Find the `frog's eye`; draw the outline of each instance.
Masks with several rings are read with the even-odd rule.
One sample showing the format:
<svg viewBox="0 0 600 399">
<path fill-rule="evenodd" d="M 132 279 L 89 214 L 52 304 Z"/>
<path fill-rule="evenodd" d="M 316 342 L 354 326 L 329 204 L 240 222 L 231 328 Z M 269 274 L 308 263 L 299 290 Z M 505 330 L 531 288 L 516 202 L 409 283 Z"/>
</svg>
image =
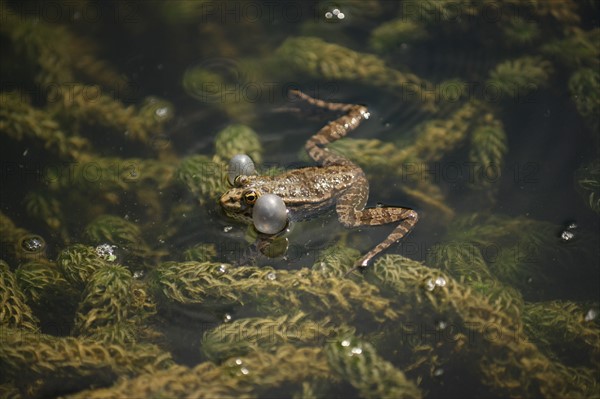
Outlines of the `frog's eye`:
<svg viewBox="0 0 600 399">
<path fill-rule="evenodd" d="M 230 161 L 228 167 L 228 180 L 231 184 L 236 185 L 236 180 L 241 176 L 248 176 L 256 174 L 256 170 L 254 164 L 252 160 L 248 155 L 242 154 L 236 154 Z"/>
<path fill-rule="evenodd" d="M 258 197 L 258 195 L 255 191 L 251 190 L 244 193 L 243 196 L 245 203 L 249 205 L 253 205 L 256 201 Z"/>
<path fill-rule="evenodd" d="M 241 175 L 237 175 L 233 181 L 233 186 L 236 187 L 240 187 L 244 185 L 247 181 L 247 176 Z"/>
</svg>

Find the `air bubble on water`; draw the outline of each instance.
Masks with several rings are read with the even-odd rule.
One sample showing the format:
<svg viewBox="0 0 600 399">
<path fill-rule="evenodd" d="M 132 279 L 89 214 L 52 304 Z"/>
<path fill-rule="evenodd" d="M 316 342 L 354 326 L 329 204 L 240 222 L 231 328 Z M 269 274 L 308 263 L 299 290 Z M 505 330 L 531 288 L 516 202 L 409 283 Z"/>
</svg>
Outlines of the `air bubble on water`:
<svg viewBox="0 0 600 399">
<path fill-rule="evenodd" d="M 575 237 L 575 233 L 569 230 L 565 230 L 561 233 L 560 237 L 563 242 L 567 242 L 572 241 Z"/>
<path fill-rule="evenodd" d="M 227 265 L 223 264 L 221 264 L 217 269 L 217 273 L 221 275 L 226 273 L 227 271 Z"/>
<path fill-rule="evenodd" d="M 165 106 L 161 107 L 156 108 L 154 112 L 156 117 L 160 119 L 164 119 L 168 117 L 170 113 L 170 111 L 169 107 Z"/>
<path fill-rule="evenodd" d="M 117 246 L 113 245 L 106 243 L 105 243 L 97 246 L 96 245 L 95 251 L 98 256 L 103 259 L 109 262 L 113 262 L 117 259 L 116 250 Z"/>
<path fill-rule="evenodd" d="M 444 373 L 444 369 L 442 368 L 438 368 L 434 370 L 433 375 L 435 377 L 439 377 L 443 375 Z"/>
<path fill-rule="evenodd" d="M 435 285 L 440 287 L 444 287 L 446 285 L 446 281 L 443 277 L 439 276 L 441 277 L 437 277 L 435 281 Z"/>
<path fill-rule="evenodd" d="M 135 279 L 140 279 L 144 277 L 144 271 L 142 270 L 136 270 L 135 272 L 134 270 L 133 277 Z"/>
<path fill-rule="evenodd" d="M 240 358 L 236 358 L 238 359 L 235 359 L 235 364 L 238 365 L 242 365 L 243 363 L 243 362 Z"/>
<path fill-rule="evenodd" d="M 362 348 L 358 347 L 353 347 L 351 350 L 351 355 L 358 355 L 362 354 Z"/>
<path fill-rule="evenodd" d="M 223 317 L 223 322 L 226 323 L 230 322 L 232 319 L 232 315 L 228 313 L 225 313 Z"/>
<path fill-rule="evenodd" d="M 567 230 L 573 230 L 578 228 L 578 225 L 574 222 L 570 222 L 567 226 Z"/>
<path fill-rule="evenodd" d="M 445 330 L 448 325 L 448 323 L 442 320 L 441 320 L 437 322 L 437 328 L 440 330 Z"/>
<path fill-rule="evenodd" d="M 41 252 L 45 249 L 46 245 L 45 241 L 40 235 L 31 234 L 24 237 L 21 241 L 21 248 L 27 252 L 32 253 L 37 253 Z"/>
<path fill-rule="evenodd" d="M 276 276 L 277 277 L 275 272 L 272 272 L 268 273 L 266 277 L 267 277 L 268 280 L 272 281 L 276 280 Z"/>
<path fill-rule="evenodd" d="M 230 232 L 233 228 L 233 226 L 225 226 L 223 229 L 224 232 L 226 233 Z"/>
<path fill-rule="evenodd" d="M 341 344 L 343 347 L 347 347 L 350 346 L 350 341 L 348 340 L 343 340 L 341 343 Z"/>
<path fill-rule="evenodd" d="M 598 311 L 595 309 L 589 309 L 585 316 L 584 320 L 587 322 L 592 321 L 596 319 L 598 315 Z"/>
<path fill-rule="evenodd" d="M 433 279 L 428 279 L 425 283 L 425 289 L 428 291 L 432 291 L 435 289 L 436 285 Z"/>
</svg>

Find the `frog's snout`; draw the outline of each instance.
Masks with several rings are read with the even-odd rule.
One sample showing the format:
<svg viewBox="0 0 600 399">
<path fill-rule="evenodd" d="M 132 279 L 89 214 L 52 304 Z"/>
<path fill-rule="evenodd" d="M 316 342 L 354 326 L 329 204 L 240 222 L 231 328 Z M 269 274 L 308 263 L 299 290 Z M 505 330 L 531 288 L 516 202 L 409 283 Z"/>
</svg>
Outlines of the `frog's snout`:
<svg viewBox="0 0 600 399">
<path fill-rule="evenodd" d="M 220 205 L 223 209 L 234 210 L 240 209 L 239 203 L 237 202 L 235 198 L 227 193 L 225 193 L 220 197 L 219 201 Z"/>
</svg>

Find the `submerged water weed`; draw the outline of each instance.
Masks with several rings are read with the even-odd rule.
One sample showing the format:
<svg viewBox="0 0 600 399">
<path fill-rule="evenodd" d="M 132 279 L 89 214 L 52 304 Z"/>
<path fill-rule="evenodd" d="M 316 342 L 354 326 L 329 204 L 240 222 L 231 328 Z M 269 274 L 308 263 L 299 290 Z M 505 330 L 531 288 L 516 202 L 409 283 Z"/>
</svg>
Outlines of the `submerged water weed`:
<svg viewBox="0 0 600 399">
<path fill-rule="evenodd" d="M 26 298 L 17 283 L 15 275 L 11 272 L 9 267 L 4 261 L 0 260 L 0 322 L 3 336 L 6 330 L 12 328 L 21 329 L 24 331 L 37 331 L 39 322 L 33 314 L 31 309 L 26 302 Z"/>
<path fill-rule="evenodd" d="M 215 149 L 216 155 L 226 163 L 237 154 L 247 154 L 255 163 L 260 164 L 262 161 L 262 154 L 263 150 L 258 135 L 249 126 L 237 124 L 239 125 L 231 125 L 220 131 L 215 138 Z"/>
<path fill-rule="evenodd" d="M 87 225 L 82 236 L 89 242 L 95 245 L 106 243 L 115 244 L 119 249 L 127 254 L 126 258 L 132 258 L 147 259 L 153 256 L 152 250 L 143 238 L 140 227 L 134 223 L 117 216 L 109 215 L 102 215 L 97 218 Z"/>
<path fill-rule="evenodd" d="M 110 263 L 103 259 L 93 247 L 81 244 L 75 244 L 66 248 L 58 255 L 57 262 L 57 266 L 67 281 L 77 288 L 83 290 L 89 279 L 94 272 L 100 269 L 108 267 Z"/>
<path fill-rule="evenodd" d="M 353 310 L 363 308 L 377 320 L 393 320 L 398 316 L 390 306 L 390 301 L 378 295 L 377 287 L 367 283 L 327 276 L 317 271 L 302 269 L 298 271 L 275 270 L 271 268 L 249 266 L 233 267 L 217 263 L 178 262 L 167 262 L 158 266 L 151 277 L 155 291 L 166 300 L 187 304 L 201 304 L 209 300 L 216 300 L 244 305 L 249 302 L 263 311 L 273 315 L 283 314 L 299 307 L 309 313 L 326 317 L 333 308 L 340 319 L 356 317 Z M 276 272 L 276 279 L 269 277 Z"/>
<path fill-rule="evenodd" d="M 597 133 L 600 128 L 600 117 L 597 110 L 600 109 L 600 73 L 597 68 L 580 68 L 569 78 L 568 87 L 578 111 L 592 131 Z M 600 139 L 596 136 L 596 142 L 599 143 Z"/>
<path fill-rule="evenodd" d="M 575 174 L 576 187 L 586 203 L 589 207 L 592 210 L 598 214 L 600 214 L 600 159 L 596 159 L 589 163 L 579 168 Z"/>
<path fill-rule="evenodd" d="M 280 46 L 276 53 L 277 59 L 282 65 L 290 67 L 295 71 L 310 76 L 328 80 L 339 80 L 373 85 L 397 94 L 404 94 L 406 98 L 410 98 L 419 103 L 424 109 L 431 110 L 435 109 L 435 97 L 431 83 L 411 73 L 407 73 L 387 67 L 382 59 L 370 54 L 356 52 L 348 48 L 333 43 L 329 43 L 317 37 L 297 37 L 288 39 Z"/>
<path fill-rule="evenodd" d="M 600 327 L 597 320 L 585 320 L 589 311 L 598 308 L 598 303 L 587 304 L 570 301 L 550 301 L 546 302 L 530 303 L 525 306 L 523 317 L 525 330 L 533 342 L 539 347 L 568 364 L 570 355 L 577 353 L 589 362 L 590 367 L 597 369 L 600 365 Z"/>
<path fill-rule="evenodd" d="M 378 355 L 374 347 L 367 342 L 362 341 L 351 335 L 344 335 L 337 340 L 327 345 L 325 350 L 327 354 L 328 362 L 333 371 L 357 389 L 361 397 L 370 398 L 382 398 L 386 397 L 403 398 L 422 398 L 422 393 L 416 384 L 406 378 L 402 372 Z"/>
<path fill-rule="evenodd" d="M 580 235 L 580 239 L 568 242 L 561 241 L 559 235 L 560 227 L 550 223 L 524 218 L 511 218 L 492 215 L 473 215 L 458 219 L 449 226 L 446 239 L 450 244 L 448 255 L 453 255 L 457 251 L 471 251 L 464 259 L 466 263 L 459 266 L 458 274 L 467 278 L 470 260 L 473 256 L 480 260 L 483 253 L 487 257 L 486 264 L 490 272 L 501 282 L 519 290 L 525 296 L 532 298 L 544 298 L 555 293 L 548 292 L 548 287 L 553 286 L 552 282 L 568 280 L 579 286 L 583 285 L 588 286 L 590 277 L 599 275 L 594 267 L 597 250 L 590 244 L 599 238 L 592 232 L 586 232 Z M 436 262 L 447 262 L 443 256 L 436 256 Z M 567 268 L 563 265 L 577 265 L 577 271 Z"/>
<path fill-rule="evenodd" d="M 523 336 L 518 324 L 498 306 L 479 294 L 474 293 L 467 287 L 439 271 L 431 269 L 420 263 L 398 256 L 387 255 L 374 264 L 373 275 L 383 283 L 390 286 L 400 295 L 416 295 L 418 304 L 434 309 L 439 313 L 453 312 L 457 315 L 472 334 L 476 334 L 478 341 L 471 340 L 469 350 L 479 354 L 478 371 L 483 379 L 483 383 L 501 392 L 515 396 L 548 395 L 556 394 L 585 397 L 595 388 L 587 376 L 585 381 L 575 379 L 578 371 L 551 360 Z M 446 283 L 433 290 L 422 289 L 427 281 L 438 279 L 441 275 Z M 490 326 L 493 326 L 493 336 L 490 336 Z"/>
<path fill-rule="evenodd" d="M 183 182 L 191 192 L 195 194 L 202 205 L 217 200 L 219 196 L 229 188 L 227 180 L 228 161 L 236 154 L 247 154 L 257 163 L 261 163 L 263 149 L 256 133 L 246 125 L 231 125 L 217 133 L 215 141 L 215 156 L 211 158 L 203 155 L 195 155 L 184 158 L 177 173 L 179 180 Z"/>
<path fill-rule="evenodd" d="M 31 261 L 20 265 L 14 272 L 18 283 L 34 313 L 40 320 L 41 331 L 52 331 L 64 336 L 71 328 L 76 307 L 79 300 L 80 292 L 74 288 L 62 275 L 55 263 L 35 261 Z"/>
<path fill-rule="evenodd" d="M 302 312 L 290 316 L 286 315 L 276 318 L 245 318 L 228 323 L 222 324 L 206 333 L 202 336 L 201 347 L 202 351 L 207 358 L 216 363 L 221 363 L 225 360 L 238 356 L 243 356 L 254 351 L 265 350 L 289 343 L 297 347 L 312 346 L 321 346 L 338 335 L 351 333 L 355 330 L 350 326 L 333 324 L 329 318 L 314 321 Z"/>
<path fill-rule="evenodd" d="M 172 106 L 167 101 L 152 97 L 145 99 L 137 110 L 134 106 L 127 106 L 110 96 L 103 94 L 100 87 L 80 84 L 73 84 L 66 90 L 59 90 L 55 93 L 49 93 L 54 98 L 52 112 L 60 114 L 70 128 L 78 132 L 89 126 L 99 126 L 121 133 L 126 140 L 139 141 L 149 146 L 153 144 L 152 138 L 161 134 L 164 126 L 173 116 Z M 167 141 L 167 147 L 163 146 L 157 147 L 164 152 L 168 146 Z"/>
<path fill-rule="evenodd" d="M 170 367 L 172 363 L 170 355 L 162 351 L 156 346 L 144 344 L 132 344 L 127 346 L 99 342 L 95 340 L 70 337 L 59 337 L 38 333 L 28 333 L 24 330 L 6 329 L 0 344 L 0 363 L 4 378 L 10 378 L 24 392 L 31 388 L 29 395 L 36 397 L 54 394 L 57 388 L 55 384 L 60 381 L 61 387 L 57 390 L 64 392 L 81 390 L 92 383 L 106 386 L 125 376 L 133 376 L 143 372 L 153 372 Z M 30 386 L 32 380 L 41 382 L 34 387 Z M 41 359 L 34 363 L 31 359 Z"/>
<path fill-rule="evenodd" d="M 0 101 L 3 105 L 0 109 L 0 124 L 3 128 L 0 131 L 11 139 L 17 141 L 32 140 L 50 152 L 66 160 L 80 160 L 84 157 L 83 153 L 91 147 L 87 139 L 76 136 L 68 136 L 49 112 L 35 108 L 31 105 L 28 97 L 22 93 L 14 91 L 0 93 Z"/>
<path fill-rule="evenodd" d="M 500 305 L 503 311 L 514 317 L 515 323 L 519 323 L 523 306 L 523 299 L 519 291 L 508 285 L 504 284 L 497 279 L 489 269 L 479 248 L 467 242 L 447 242 L 442 244 L 438 244 L 430 248 L 427 255 L 427 263 L 433 266 L 437 266 L 457 279 L 463 279 L 466 284 L 485 297 L 492 303 Z"/>
<path fill-rule="evenodd" d="M 538 57 L 525 56 L 517 59 L 501 62 L 490 74 L 490 78 L 487 83 L 490 86 L 496 88 L 503 97 L 514 98 L 526 95 L 539 88 L 546 85 L 552 71 L 552 66 L 549 62 Z"/>
<path fill-rule="evenodd" d="M 370 39 L 370 45 L 376 52 L 385 54 L 391 51 L 395 51 L 400 47 L 420 41 L 427 37 L 427 32 L 422 25 L 416 22 L 402 18 L 390 21 L 382 24 L 372 31 Z"/>
<path fill-rule="evenodd" d="M 102 335 L 103 331 L 115 326 L 124 325 L 134 317 L 132 309 L 132 276 L 130 271 L 122 266 L 114 264 L 96 270 L 90 277 L 82 294 L 82 299 L 78 306 L 75 321 L 73 335 L 78 336 Z M 114 336 L 111 332 L 110 336 Z"/>
<path fill-rule="evenodd" d="M 23 66 L 26 71 L 32 74 L 34 82 L 41 87 L 46 88 L 62 84 L 70 84 L 75 81 L 75 76 L 81 74 L 91 77 L 97 82 L 108 86 L 124 88 L 126 83 L 122 76 L 108 64 L 98 59 L 95 55 L 95 47 L 92 43 L 73 33 L 65 27 L 49 22 L 42 18 L 24 15 L 16 12 L 2 2 L 0 6 L 0 12 L 3 16 L 3 22 L 0 32 L 2 36 L 9 39 L 8 43 L 18 61 L 9 70 L 17 76 L 21 76 Z"/>
<path fill-rule="evenodd" d="M 207 399 L 217 397 L 241 397 L 272 396 L 285 384 L 296 386 L 306 381 L 317 380 L 330 373 L 326 358 L 321 349 L 313 347 L 299 348 L 288 344 L 279 346 L 273 351 L 256 350 L 245 356 L 232 358 L 219 366 L 211 362 L 201 363 L 193 368 L 176 366 L 164 371 L 159 371 L 151 375 L 147 374 L 131 379 L 125 379 L 111 388 L 86 391 L 68 396 L 69 399 L 88 398 L 94 399 L 136 396 L 152 397 L 159 396 L 173 397 L 188 396 Z"/>
</svg>

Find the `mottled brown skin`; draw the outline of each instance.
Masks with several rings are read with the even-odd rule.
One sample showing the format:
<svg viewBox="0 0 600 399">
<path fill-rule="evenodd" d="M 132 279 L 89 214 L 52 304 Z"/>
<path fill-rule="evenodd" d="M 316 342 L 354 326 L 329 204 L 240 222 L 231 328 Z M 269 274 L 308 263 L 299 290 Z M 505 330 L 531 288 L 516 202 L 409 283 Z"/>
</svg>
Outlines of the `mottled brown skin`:
<svg viewBox="0 0 600 399">
<path fill-rule="evenodd" d="M 352 270 L 366 267 L 372 258 L 409 233 L 417 222 L 418 216 L 414 210 L 400 207 L 380 207 L 365 209 L 369 193 L 369 185 L 364 173 L 360 167 L 345 157 L 331 152 L 324 146 L 343 137 L 358 126 L 362 120 L 368 118 L 369 114 L 365 106 L 351 104 L 331 103 L 315 99 L 297 90 L 290 93 L 314 105 L 332 111 L 346 112 L 344 115 L 326 125 L 306 142 L 305 148 L 311 158 L 322 166 L 310 167 L 292 170 L 276 176 L 238 176 L 234 187 L 222 195 L 220 203 L 226 214 L 231 217 L 249 224 L 252 223 L 252 200 L 265 193 L 275 194 L 283 199 L 292 220 L 302 220 L 313 216 L 334 206 L 340 222 L 347 227 L 372 226 L 400 222 L 387 238 L 359 259 Z"/>
</svg>

